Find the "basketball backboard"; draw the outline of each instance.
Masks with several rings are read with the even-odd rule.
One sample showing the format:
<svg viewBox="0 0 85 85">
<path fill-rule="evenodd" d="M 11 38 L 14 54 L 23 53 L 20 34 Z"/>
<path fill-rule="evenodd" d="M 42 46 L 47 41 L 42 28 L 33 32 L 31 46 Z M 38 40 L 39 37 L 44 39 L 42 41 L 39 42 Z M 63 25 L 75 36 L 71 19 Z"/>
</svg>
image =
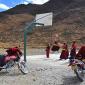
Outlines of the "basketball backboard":
<svg viewBox="0 0 85 85">
<path fill-rule="evenodd" d="M 37 14 L 36 15 L 35 19 L 36 23 L 41 23 L 45 25 L 43 26 L 52 26 L 53 13 L 51 12 L 49 13 Z M 39 26 L 41 25 L 37 25 L 35 26 Z"/>
</svg>

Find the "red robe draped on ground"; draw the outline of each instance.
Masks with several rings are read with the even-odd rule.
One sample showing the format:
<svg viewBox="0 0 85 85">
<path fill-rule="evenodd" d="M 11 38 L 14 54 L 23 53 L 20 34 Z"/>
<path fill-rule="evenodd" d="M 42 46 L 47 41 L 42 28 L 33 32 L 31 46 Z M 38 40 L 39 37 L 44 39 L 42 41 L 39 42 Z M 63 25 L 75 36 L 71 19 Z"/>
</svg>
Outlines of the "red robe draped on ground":
<svg viewBox="0 0 85 85">
<path fill-rule="evenodd" d="M 60 57 L 60 59 L 68 59 L 69 54 L 68 49 L 66 44 L 64 44 L 63 47 Z"/>
</svg>

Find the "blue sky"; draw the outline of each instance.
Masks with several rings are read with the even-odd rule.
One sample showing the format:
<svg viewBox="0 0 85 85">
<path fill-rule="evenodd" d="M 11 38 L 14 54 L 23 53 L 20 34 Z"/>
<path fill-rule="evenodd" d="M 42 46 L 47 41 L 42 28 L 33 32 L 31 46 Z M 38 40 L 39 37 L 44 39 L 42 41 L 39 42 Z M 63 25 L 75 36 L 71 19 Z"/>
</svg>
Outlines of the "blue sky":
<svg viewBox="0 0 85 85">
<path fill-rule="evenodd" d="M 42 4 L 48 1 L 49 0 L 0 0 L 0 12 L 3 11 L 7 10 L 19 4 L 26 4 L 30 3 L 37 4 Z"/>
</svg>

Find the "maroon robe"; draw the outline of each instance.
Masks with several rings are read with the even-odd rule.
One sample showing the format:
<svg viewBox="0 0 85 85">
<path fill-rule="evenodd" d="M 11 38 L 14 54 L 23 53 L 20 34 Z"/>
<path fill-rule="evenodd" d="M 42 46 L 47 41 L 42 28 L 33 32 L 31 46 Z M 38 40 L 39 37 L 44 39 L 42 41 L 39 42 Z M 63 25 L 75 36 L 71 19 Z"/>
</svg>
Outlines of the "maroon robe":
<svg viewBox="0 0 85 85">
<path fill-rule="evenodd" d="M 50 48 L 49 44 L 46 48 L 46 57 L 49 58 Z"/>
<path fill-rule="evenodd" d="M 76 58 L 81 59 L 85 59 L 85 45 L 81 47 L 76 56 Z"/>
<path fill-rule="evenodd" d="M 75 57 L 76 55 L 76 44 L 73 42 L 71 49 L 70 55 L 71 57 Z"/>
<path fill-rule="evenodd" d="M 51 49 L 51 50 L 55 52 L 55 51 L 59 51 L 59 47 L 60 48 L 58 44 L 59 43 L 55 41 Z"/>
<path fill-rule="evenodd" d="M 62 53 L 61 51 L 60 59 L 68 59 L 69 54 L 68 49 L 66 44 L 64 42 Z"/>
<path fill-rule="evenodd" d="M 16 55 L 16 57 L 19 53 L 19 55 L 23 55 L 22 54 L 21 50 L 17 47 L 12 47 L 14 48 L 10 48 L 5 51 L 7 52 L 9 56 Z"/>
</svg>

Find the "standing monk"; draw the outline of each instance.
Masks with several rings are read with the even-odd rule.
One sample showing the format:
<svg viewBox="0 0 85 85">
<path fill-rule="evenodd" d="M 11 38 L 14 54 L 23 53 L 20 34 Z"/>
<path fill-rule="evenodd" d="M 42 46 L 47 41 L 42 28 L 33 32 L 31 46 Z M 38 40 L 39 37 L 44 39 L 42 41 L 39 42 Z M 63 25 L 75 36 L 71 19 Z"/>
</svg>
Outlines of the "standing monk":
<svg viewBox="0 0 85 85">
<path fill-rule="evenodd" d="M 71 48 L 70 55 L 70 59 L 69 57 L 70 61 L 69 67 L 70 66 L 72 61 L 76 56 L 76 47 L 77 49 L 76 41 L 73 41 Z"/>
<path fill-rule="evenodd" d="M 71 47 L 70 55 L 70 59 L 74 59 L 76 56 L 76 47 L 77 49 L 76 42 L 74 40 Z"/>
<path fill-rule="evenodd" d="M 81 46 L 81 47 L 76 55 L 76 58 L 81 60 L 84 59 L 85 59 L 85 45 Z"/>
<path fill-rule="evenodd" d="M 62 59 L 68 59 L 69 54 L 68 49 L 68 47 L 66 43 L 63 43 L 62 50 L 60 57 L 60 61 Z"/>
<path fill-rule="evenodd" d="M 49 58 L 50 50 L 50 45 L 48 44 L 46 48 L 46 57 Z"/>
</svg>

